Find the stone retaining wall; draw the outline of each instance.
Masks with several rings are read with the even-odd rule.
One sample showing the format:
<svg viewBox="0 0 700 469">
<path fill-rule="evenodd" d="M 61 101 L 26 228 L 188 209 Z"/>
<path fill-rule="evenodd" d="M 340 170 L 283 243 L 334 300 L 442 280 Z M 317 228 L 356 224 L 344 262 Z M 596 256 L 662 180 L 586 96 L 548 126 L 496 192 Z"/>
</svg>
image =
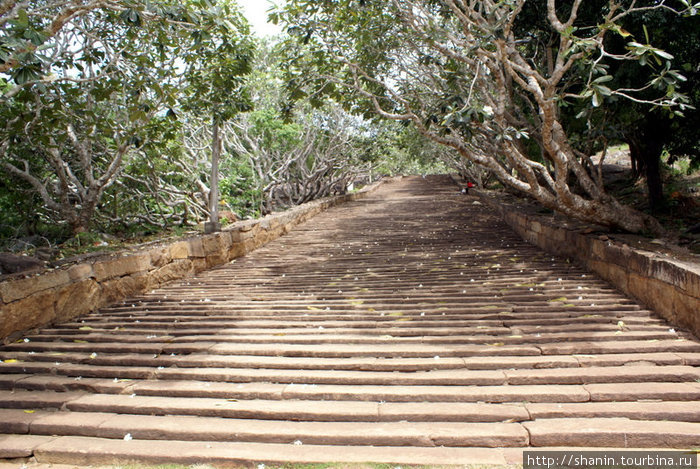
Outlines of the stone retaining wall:
<svg viewBox="0 0 700 469">
<path fill-rule="evenodd" d="M 15 276 L 0 283 L 0 339 L 6 339 L 20 332 L 58 322 L 69 320 L 122 300 L 130 296 L 156 288 L 164 284 L 228 262 L 249 252 L 287 233 L 296 225 L 335 205 L 364 197 L 380 185 L 381 181 L 355 193 L 318 200 L 255 220 L 237 222 L 227 227 L 221 232 L 180 240 L 164 245 L 138 248 L 132 251 L 114 254 L 108 258 L 73 265 L 64 268 L 23 276 Z"/>
<path fill-rule="evenodd" d="M 570 228 L 557 225 L 548 217 L 524 213 L 516 207 L 505 204 L 480 191 L 473 191 L 484 202 L 499 212 L 504 220 L 525 240 L 551 253 L 574 259 L 612 284 L 623 292 L 649 307 L 671 323 L 691 330 L 696 336 L 700 337 L 700 262 L 677 260 L 655 252 L 636 249 L 622 243 L 585 233 L 583 228 Z"/>
</svg>

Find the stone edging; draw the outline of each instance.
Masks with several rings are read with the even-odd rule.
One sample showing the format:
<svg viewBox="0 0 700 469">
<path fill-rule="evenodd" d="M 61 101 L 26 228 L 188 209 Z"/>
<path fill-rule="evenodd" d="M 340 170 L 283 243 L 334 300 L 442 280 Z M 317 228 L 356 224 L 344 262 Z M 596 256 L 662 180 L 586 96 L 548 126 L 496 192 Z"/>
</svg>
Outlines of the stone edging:
<svg viewBox="0 0 700 469">
<path fill-rule="evenodd" d="M 473 190 L 473 194 L 478 196 L 483 202 L 497 211 L 511 228 L 527 241 L 551 253 L 574 259 L 612 284 L 621 291 L 649 307 L 671 323 L 691 330 L 696 336 L 700 337 L 700 263 L 673 259 L 654 252 L 636 249 L 614 241 L 584 233 L 585 229 L 557 226 L 548 217 L 525 213 L 517 207 L 507 205 L 479 190 Z"/>
<path fill-rule="evenodd" d="M 365 197 L 388 180 L 382 180 L 357 192 L 313 201 L 280 213 L 275 213 L 259 219 L 237 222 L 214 234 L 197 236 L 163 245 L 139 248 L 133 251 L 117 253 L 105 259 L 81 263 L 20 278 L 15 277 L 0 283 L 0 339 L 9 340 L 18 333 L 57 322 L 66 321 L 122 300 L 130 296 L 157 288 L 164 284 L 228 262 L 249 252 L 287 233 L 295 226 L 336 205 Z"/>
</svg>

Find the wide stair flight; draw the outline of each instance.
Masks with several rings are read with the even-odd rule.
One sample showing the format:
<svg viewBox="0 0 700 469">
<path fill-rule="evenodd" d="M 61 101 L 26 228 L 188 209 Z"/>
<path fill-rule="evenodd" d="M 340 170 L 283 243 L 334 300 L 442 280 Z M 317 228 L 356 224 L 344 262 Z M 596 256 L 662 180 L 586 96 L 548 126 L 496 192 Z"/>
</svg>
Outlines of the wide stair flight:
<svg viewBox="0 0 700 469">
<path fill-rule="evenodd" d="M 411 464 L 519 463 L 524 450 L 536 448 L 700 448 L 700 342 L 690 334 L 677 330 L 587 271 L 525 243 L 475 197 L 461 195 L 446 177 L 415 177 L 386 184 L 366 199 L 335 207 L 244 258 L 64 324 L 52 326 L 0 350 L 0 459 L 33 458 L 42 463 L 103 464 L 132 460 L 144 463 L 208 463 L 216 466 L 284 462 L 365 462 Z"/>
</svg>

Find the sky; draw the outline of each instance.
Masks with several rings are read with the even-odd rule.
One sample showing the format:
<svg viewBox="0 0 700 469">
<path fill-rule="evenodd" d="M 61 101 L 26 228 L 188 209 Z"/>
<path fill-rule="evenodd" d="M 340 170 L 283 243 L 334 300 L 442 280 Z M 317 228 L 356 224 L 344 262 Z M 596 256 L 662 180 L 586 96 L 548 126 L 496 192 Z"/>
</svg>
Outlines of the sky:
<svg viewBox="0 0 700 469">
<path fill-rule="evenodd" d="M 281 29 L 275 25 L 267 23 L 267 10 L 271 8 L 274 4 L 269 0 L 237 0 L 250 24 L 253 31 L 256 35 L 260 36 L 275 35 L 281 32 Z M 277 4 L 281 3 L 277 0 Z"/>
</svg>

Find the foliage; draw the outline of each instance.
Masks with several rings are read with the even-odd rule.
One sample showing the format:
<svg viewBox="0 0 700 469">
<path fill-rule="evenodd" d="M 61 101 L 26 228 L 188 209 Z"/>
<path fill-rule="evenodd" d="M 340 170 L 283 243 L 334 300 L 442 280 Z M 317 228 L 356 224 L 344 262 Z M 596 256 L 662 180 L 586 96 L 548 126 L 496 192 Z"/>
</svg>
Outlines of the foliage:
<svg viewBox="0 0 700 469">
<path fill-rule="evenodd" d="M 644 12 L 672 9 L 671 0 L 645 5 L 612 0 L 596 13 L 583 7 L 581 1 L 559 5 L 553 0 L 534 2 L 541 10 L 532 12 L 524 0 L 504 2 L 480 2 L 415 0 L 379 2 L 348 0 L 323 1 L 293 0 L 275 18 L 286 23 L 296 40 L 289 49 L 300 51 L 290 63 L 290 83 L 305 97 L 323 93 L 343 100 L 350 109 L 395 120 L 410 121 L 422 134 L 453 149 L 478 166 L 489 169 L 501 182 L 528 194 L 547 207 L 589 221 L 634 231 L 662 231 L 654 219 L 624 206 L 605 192 L 600 173 L 587 154 L 577 151 L 561 112 L 564 106 L 581 105 L 586 109 L 604 107 L 609 97 L 682 111 L 688 100 L 674 88 L 670 92 L 665 88 L 650 96 L 640 95 L 660 81 L 674 83 L 683 79 L 666 52 L 650 44 L 627 39 L 622 54 L 608 50 L 608 37 L 627 35 L 620 24 L 626 17 Z M 613 76 L 607 73 L 612 63 L 633 62 L 642 65 L 645 87 L 635 90 L 612 86 Z M 525 18 L 532 13 L 550 34 L 542 48 L 537 45 L 538 36 L 517 27 L 529 23 Z M 678 10 L 688 6 L 676 2 Z"/>
<path fill-rule="evenodd" d="M 562 119 L 573 146 L 584 154 L 591 154 L 617 142 L 626 141 L 631 148 L 633 168 L 638 176 L 646 175 L 650 206 L 660 209 L 663 196 L 659 160 L 663 150 L 675 156 L 691 155 L 698 160 L 699 137 L 695 130 L 699 116 L 698 73 L 698 58 L 700 54 L 700 16 L 684 16 L 665 8 L 641 9 L 620 19 L 618 31 L 605 37 L 605 48 L 608 54 L 621 57 L 631 50 L 638 54 L 645 50 L 655 50 L 654 55 L 636 60 L 603 60 L 600 65 L 603 76 L 598 78 L 598 106 L 589 106 L 587 101 L 569 102 L 561 107 Z M 556 34 L 542 19 L 546 1 L 528 1 L 516 26 L 519 35 L 527 35 L 531 40 L 525 44 L 532 59 L 544 64 L 547 60 L 547 51 Z M 576 25 L 589 23 L 609 4 L 603 0 L 594 0 L 582 3 Z M 589 79 L 589 70 L 581 67 L 573 69 L 569 79 L 569 87 L 578 92 Z M 655 98 L 665 94 L 670 101 L 675 100 L 676 106 L 648 106 Z M 636 2 L 639 7 L 653 6 L 654 2 Z"/>
<path fill-rule="evenodd" d="M 455 170 L 460 157 L 446 147 L 437 144 L 417 132 L 414 127 L 402 125 L 391 121 L 378 121 L 371 124 L 372 132 L 366 136 L 365 152 L 362 158 L 373 163 L 375 173 L 382 175 L 404 175 L 413 174 L 418 175 L 446 173 L 451 168 Z"/>
<path fill-rule="evenodd" d="M 246 86 L 255 110 L 238 116 L 222 128 L 224 165 L 232 161 L 234 165 L 221 170 L 227 184 L 235 181 L 236 192 L 222 187 L 224 196 L 232 207 L 252 213 L 251 201 L 255 201 L 255 209 L 261 214 L 339 192 L 343 192 L 350 181 L 367 172 L 370 163 L 363 154 L 372 143 L 365 138 L 371 132 L 369 123 L 351 116 L 334 103 L 316 100 L 313 107 L 308 99 L 296 102 L 296 108 L 290 107 L 284 91 L 280 61 L 284 54 L 277 44 L 260 40 L 253 69 Z M 239 206 L 241 199 L 232 197 L 233 193 L 248 194 L 252 199 L 243 208 Z"/>
<path fill-rule="evenodd" d="M 258 187 L 255 183 L 255 178 L 249 160 L 232 155 L 226 159 L 222 168 L 223 179 L 221 181 L 221 190 L 222 198 L 226 203 L 240 218 L 247 219 L 258 218 L 261 214 L 261 208 L 263 204 L 263 195 Z"/>
<path fill-rule="evenodd" d="M 366 172 L 368 166 L 362 159 L 364 124 L 339 108 L 330 104 L 319 110 L 310 110 L 294 122 L 287 122 L 270 110 L 261 110 L 242 116 L 235 121 L 226 133 L 229 140 L 225 145 L 230 153 L 245 156 L 252 166 L 256 190 L 262 195 L 261 212 L 265 214 L 275 209 L 296 205 L 336 193 L 343 193 L 358 174 Z"/>
<path fill-rule="evenodd" d="M 0 163 L 10 175 L 8 187 L 29 187 L 42 201 L 33 211 L 54 222 L 65 223 L 74 234 L 93 226 L 95 213 L 105 222 L 130 223 L 134 211 L 155 223 L 150 214 L 155 213 L 165 218 L 173 212 L 158 196 L 158 171 L 173 165 L 156 160 L 171 150 L 170 144 L 178 136 L 177 105 L 185 102 L 183 93 L 189 90 L 198 94 L 200 107 L 219 105 L 226 110 L 231 101 L 241 108 L 240 83 L 231 78 L 245 73 L 248 46 L 237 39 L 245 35 L 247 27 L 227 2 L 200 0 L 151 2 L 144 0 L 121 2 L 46 1 L 31 4 L 10 2 L 0 18 L 4 26 L 0 36 L 0 91 L 0 114 L 5 125 L 0 130 Z M 133 190 L 151 196 L 134 199 L 118 194 L 124 190 Z M 105 193 L 112 206 L 101 211 Z M 125 173 L 125 167 L 135 173 Z"/>
<path fill-rule="evenodd" d="M 251 109 L 251 103 L 245 85 L 245 78 L 252 70 L 252 62 L 255 45 L 252 40 L 247 22 L 238 10 L 236 4 L 228 0 L 222 0 L 211 7 L 200 21 L 198 30 L 192 33 L 193 44 L 179 52 L 178 59 L 184 62 L 186 69 L 184 74 L 187 80 L 182 106 L 184 110 L 198 114 L 204 113 L 211 114 L 216 121 L 223 122 L 232 118 L 237 114 Z"/>
<path fill-rule="evenodd" d="M 666 11 L 652 11 L 628 19 L 625 29 L 640 42 L 648 43 L 650 40 L 673 56 L 673 63 L 678 64 L 681 74 L 679 80 L 671 80 L 661 75 L 652 81 L 655 90 L 663 90 L 670 94 L 675 92 L 677 88 L 685 93 L 690 106 L 683 110 L 681 117 L 664 108 L 646 109 L 642 103 L 614 101 L 610 102 L 606 110 L 590 117 L 602 127 L 601 135 L 609 139 L 616 138 L 628 142 L 632 152 L 634 167 L 638 175 L 646 175 L 648 197 L 651 208 L 658 210 L 664 206 L 661 159 L 664 152 L 668 153 L 672 163 L 676 158 L 689 157 L 694 167 L 700 165 L 700 136 L 696 130 L 700 122 L 700 16 L 682 17 Z M 633 62 L 621 65 L 615 72 L 615 83 L 621 88 L 641 87 L 639 66 Z M 668 68 L 668 63 L 660 60 L 653 64 L 656 69 Z M 618 135 L 611 135 L 607 129 L 617 129 Z M 648 96 L 653 90 L 646 90 L 643 95 Z"/>
</svg>

